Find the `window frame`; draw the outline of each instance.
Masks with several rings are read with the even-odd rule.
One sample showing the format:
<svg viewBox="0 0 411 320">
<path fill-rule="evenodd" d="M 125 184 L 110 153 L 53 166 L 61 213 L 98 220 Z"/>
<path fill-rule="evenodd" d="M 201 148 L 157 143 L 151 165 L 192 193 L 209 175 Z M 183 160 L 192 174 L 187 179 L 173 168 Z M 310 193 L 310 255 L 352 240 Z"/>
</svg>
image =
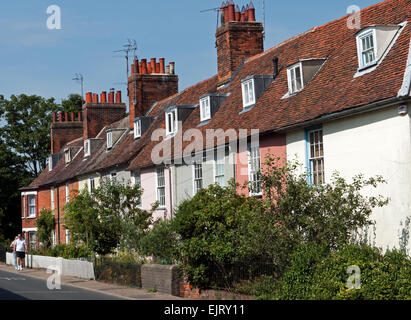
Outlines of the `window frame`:
<svg viewBox="0 0 411 320">
<path fill-rule="evenodd" d="M 174 135 L 178 130 L 178 117 L 177 108 L 170 111 L 166 112 L 165 117 L 166 115 L 166 134 L 167 136 Z M 172 115 L 173 115 L 174 118 L 172 124 L 173 122 L 172 128 L 170 128 L 171 124 L 170 122 L 169 124 L 169 116 Z"/>
<path fill-rule="evenodd" d="M 140 138 L 142 134 L 141 133 L 141 119 L 139 119 L 134 122 L 134 137 L 135 139 Z"/>
<path fill-rule="evenodd" d="M 288 84 L 289 94 L 295 94 L 303 90 L 304 88 L 304 79 L 302 62 L 299 62 L 287 68 L 287 74 Z M 301 79 L 300 77 L 301 83 L 301 88 L 297 90 L 297 82 L 296 69 L 300 68 L 300 73 Z M 294 74 L 294 78 L 293 80 L 293 76 Z"/>
<path fill-rule="evenodd" d="M 200 99 L 199 106 L 200 104 L 200 120 L 201 122 L 206 121 L 211 119 L 211 101 L 210 96 L 208 96 Z M 207 105 L 205 105 L 205 102 L 207 102 Z"/>
<path fill-rule="evenodd" d="M 51 187 L 50 192 L 50 196 L 51 210 L 54 211 L 55 209 L 55 188 L 53 187 Z"/>
<path fill-rule="evenodd" d="M 156 167 L 156 199 L 159 203 L 159 209 L 165 209 L 166 207 L 166 190 L 165 171 L 165 167 L 163 166 L 158 166 L 160 167 Z M 159 181 L 159 178 L 161 178 L 160 172 L 162 175 L 163 184 L 161 185 Z M 164 199 L 164 203 L 162 203 L 162 198 Z M 159 194 L 161 190 L 163 194 Z"/>
<path fill-rule="evenodd" d="M 357 38 L 357 50 L 359 65 L 359 69 L 363 69 L 375 65 L 378 61 L 377 52 L 378 54 L 377 40 L 376 31 L 375 27 L 371 29 L 367 29 L 358 34 L 356 40 Z M 372 36 L 373 45 L 372 50 L 373 50 L 374 60 L 366 64 L 364 60 L 364 52 L 366 51 L 370 51 L 371 49 L 364 50 L 363 45 L 363 39 L 368 37 Z"/>
<path fill-rule="evenodd" d="M 218 184 L 222 187 L 224 187 L 227 185 L 225 179 L 225 170 L 226 154 L 226 150 L 224 150 L 224 155 L 222 159 L 218 159 L 219 151 L 218 149 L 215 150 L 214 159 L 214 163 L 213 161 L 214 167 L 213 171 L 214 179 L 214 184 Z M 218 174 L 217 170 L 218 166 L 222 166 L 223 170 L 222 169 L 222 174 Z M 223 184 L 219 183 L 218 180 L 219 178 L 223 178 Z"/>
<path fill-rule="evenodd" d="M 197 163 L 199 162 L 196 162 L 192 165 L 193 169 L 193 196 L 195 196 L 200 190 L 204 188 L 203 169 L 203 162 Z M 201 176 L 198 178 L 196 175 L 197 171 L 201 172 Z M 201 187 L 199 189 L 197 182 L 200 182 Z"/>
<path fill-rule="evenodd" d="M 113 146 L 113 136 L 112 131 L 110 131 L 106 133 L 106 139 L 107 149 L 111 149 Z"/>
<path fill-rule="evenodd" d="M 307 153 L 306 158 L 307 158 L 308 184 L 315 186 L 320 186 L 325 184 L 325 167 L 324 144 L 324 135 L 322 127 L 317 127 L 315 128 L 311 128 L 306 131 L 306 139 Z M 322 155 L 315 156 L 316 147 L 315 136 L 314 134 L 314 143 L 311 143 L 311 134 L 316 133 L 316 132 L 320 133 L 318 141 L 319 153 L 322 149 Z M 322 171 L 314 171 L 314 162 L 318 162 L 319 160 L 321 164 Z M 311 152 L 313 144 L 314 150 L 314 156 Z M 321 174 L 321 183 L 317 182 Z M 319 140 L 321 135 L 321 141 Z M 316 173 L 317 177 L 314 176 Z"/>
<path fill-rule="evenodd" d="M 35 218 L 37 216 L 36 212 L 37 208 L 36 201 L 36 195 L 27 195 L 27 217 L 30 218 Z M 30 199 L 33 199 L 34 203 L 35 204 L 31 204 L 30 202 Z M 34 213 L 31 213 L 31 208 L 34 208 Z"/>
<path fill-rule="evenodd" d="M 64 150 L 65 164 L 67 164 L 71 162 L 71 149 L 66 149 Z"/>
<path fill-rule="evenodd" d="M 93 177 L 89 177 L 88 182 L 88 190 L 89 194 L 92 194 L 94 189 L 95 189 L 95 178 Z"/>
<path fill-rule="evenodd" d="M 262 192 L 261 179 L 254 180 L 254 176 L 261 177 L 261 160 L 260 145 L 255 146 L 251 146 L 250 142 L 247 146 L 248 171 L 249 191 L 249 195 L 252 196 L 257 197 L 262 196 Z M 258 170 L 253 169 L 253 163 L 257 161 L 255 160 L 257 159 L 253 160 L 253 151 L 255 148 L 258 152 Z M 252 185 L 258 183 L 259 185 L 259 191 L 255 192 Z"/>
<path fill-rule="evenodd" d="M 142 190 L 141 181 L 141 172 L 138 170 L 137 170 L 132 173 L 132 182 L 134 186 L 138 185 L 140 186 L 140 190 Z M 142 198 L 140 195 L 139 203 L 138 207 L 141 208 L 142 208 Z"/>
<path fill-rule="evenodd" d="M 242 82 L 242 93 L 243 105 L 243 109 L 244 109 L 253 105 L 256 103 L 255 80 L 254 82 L 254 79 L 252 78 Z M 251 100 L 249 96 L 250 90 L 251 89 L 252 94 L 252 98 Z M 248 98 L 248 102 L 246 101 L 246 97 Z M 248 87 L 247 90 L 246 92 L 246 87 Z M 251 85 L 251 86 L 248 85 L 252 84 Z"/>
<path fill-rule="evenodd" d="M 65 199 L 66 203 L 69 203 L 70 201 L 70 190 L 69 185 L 67 182 L 65 185 Z"/>
<path fill-rule="evenodd" d="M 84 151 L 84 156 L 87 157 L 91 155 L 90 140 L 91 139 L 88 139 L 84 141 L 84 147 L 83 145 Z"/>
</svg>

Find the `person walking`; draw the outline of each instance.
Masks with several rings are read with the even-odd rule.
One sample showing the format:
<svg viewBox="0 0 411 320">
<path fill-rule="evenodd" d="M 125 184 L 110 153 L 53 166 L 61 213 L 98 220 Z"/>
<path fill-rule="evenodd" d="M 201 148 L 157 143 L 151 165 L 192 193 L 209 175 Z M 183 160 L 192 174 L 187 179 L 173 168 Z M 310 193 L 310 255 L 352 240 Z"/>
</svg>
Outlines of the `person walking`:
<svg viewBox="0 0 411 320">
<path fill-rule="evenodd" d="M 18 236 L 16 236 L 14 240 L 9 247 L 13 249 L 13 260 L 16 271 L 18 268 L 17 262 L 16 247 L 16 241 L 18 238 Z"/>
<path fill-rule="evenodd" d="M 21 237 L 21 234 L 18 234 L 18 238 L 15 242 L 16 252 L 17 258 L 17 262 L 18 266 L 17 270 L 23 270 L 23 262 L 25 258 L 25 253 L 27 250 L 27 245 L 25 239 Z"/>
</svg>

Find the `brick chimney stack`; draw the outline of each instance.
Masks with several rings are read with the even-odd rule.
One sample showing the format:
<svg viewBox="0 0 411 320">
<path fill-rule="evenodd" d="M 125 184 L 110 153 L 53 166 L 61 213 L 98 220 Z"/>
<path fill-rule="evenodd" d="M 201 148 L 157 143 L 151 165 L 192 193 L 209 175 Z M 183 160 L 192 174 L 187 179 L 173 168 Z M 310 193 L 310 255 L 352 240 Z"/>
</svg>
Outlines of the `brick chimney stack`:
<svg viewBox="0 0 411 320">
<path fill-rule="evenodd" d="M 221 25 L 216 32 L 217 57 L 218 63 L 218 84 L 219 86 L 227 83 L 235 71 L 245 59 L 260 53 L 264 52 L 263 28 L 262 23 L 255 21 L 255 9 L 252 2 L 239 12 L 239 7 L 235 5 L 233 0 L 229 0 L 221 5 L 221 10 L 222 16 Z"/>
<path fill-rule="evenodd" d="M 68 112 L 58 112 L 60 113 L 53 112 L 53 121 L 51 125 L 51 154 L 58 154 L 63 146 L 67 143 L 75 139 L 80 138 L 83 134 L 83 130 L 82 115 L 80 111 L 77 116 L 72 112 L 69 117 Z"/>
<path fill-rule="evenodd" d="M 144 116 L 154 103 L 161 100 L 178 93 L 178 77 L 175 73 L 175 62 L 170 62 L 166 67 L 164 58 L 160 58 L 158 63 L 156 58 L 152 58 L 149 62 L 145 59 L 141 59 L 141 61 L 135 60 L 131 68 L 132 73 L 128 79 L 129 105 L 130 122 L 129 123 L 130 128 L 133 128 L 134 124 L 134 119 L 138 117 Z"/>
<path fill-rule="evenodd" d="M 100 103 L 97 95 L 90 92 L 86 94 L 86 101 L 82 109 L 83 120 L 82 123 L 82 131 L 84 139 L 95 138 L 102 129 L 106 126 L 120 120 L 126 116 L 126 105 L 121 102 L 121 90 L 116 93 L 112 90 L 108 94 L 108 100 L 107 97 L 107 92 L 103 91 L 100 95 Z"/>
</svg>

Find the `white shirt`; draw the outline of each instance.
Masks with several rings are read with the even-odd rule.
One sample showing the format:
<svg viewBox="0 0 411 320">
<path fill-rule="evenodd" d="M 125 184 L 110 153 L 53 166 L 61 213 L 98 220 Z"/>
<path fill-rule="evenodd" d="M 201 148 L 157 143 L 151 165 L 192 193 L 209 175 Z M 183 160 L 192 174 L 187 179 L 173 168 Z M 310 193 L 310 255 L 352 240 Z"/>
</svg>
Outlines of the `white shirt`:
<svg viewBox="0 0 411 320">
<path fill-rule="evenodd" d="M 25 252 L 25 245 L 26 243 L 24 239 L 19 239 L 15 240 L 16 251 L 23 252 Z"/>
</svg>

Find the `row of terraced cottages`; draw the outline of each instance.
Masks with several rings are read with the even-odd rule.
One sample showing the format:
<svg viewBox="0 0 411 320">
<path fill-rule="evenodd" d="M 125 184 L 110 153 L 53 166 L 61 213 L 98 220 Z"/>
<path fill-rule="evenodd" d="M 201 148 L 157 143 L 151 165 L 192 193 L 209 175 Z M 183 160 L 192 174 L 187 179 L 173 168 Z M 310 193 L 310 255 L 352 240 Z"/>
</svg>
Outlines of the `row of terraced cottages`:
<svg viewBox="0 0 411 320">
<path fill-rule="evenodd" d="M 43 208 L 54 210 L 57 223 L 53 238 L 55 243 L 68 243 L 71 234 L 63 227 L 64 205 L 72 199 L 74 190 L 97 188 L 101 178 L 119 179 L 141 185 L 143 191 L 141 207 L 149 210 L 154 202 L 160 202 L 156 217 L 172 218 L 174 208 L 183 200 L 191 197 L 201 189 L 215 183 L 226 185 L 231 178 L 241 184 L 249 182 L 249 190 L 238 190 L 253 196 L 261 196 L 261 186 L 258 178 L 267 154 L 278 156 L 283 160 L 296 160 L 303 163 L 311 184 L 328 183 L 335 170 L 348 179 L 361 172 L 367 176 L 381 175 L 388 181 L 376 191 L 392 199 L 388 207 L 374 210 L 372 219 L 376 221 L 376 244 L 385 248 L 398 246 L 398 232 L 411 212 L 411 126 L 410 113 L 411 51 L 410 44 L 411 26 L 408 14 L 411 10 L 410 0 L 388 0 L 361 11 L 361 29 L 347 28 L 347 17 L 317 27 L 264 51 L 263 46 L 263 25 L 255 20 L 252 6 L 240 15 L 225 14 L 216 34 L 218 74 L 180 92 L 174 63 L 165 64 L 165 59 L 137 60 L 133 62 L 128 81 L 129 113 L 126 117 L 126 105 L 121 100 L 121 92 L 88 93 L 80 114 L 55 114 L 51 128 L 51 153 L 48 166 L 30 185 L 22 189 L 22 225 L 28 242 L 36 244 L 36 219 Z M 231 12 L 232 8 L 222 7 L 222 13 Z"/>
</svg>

